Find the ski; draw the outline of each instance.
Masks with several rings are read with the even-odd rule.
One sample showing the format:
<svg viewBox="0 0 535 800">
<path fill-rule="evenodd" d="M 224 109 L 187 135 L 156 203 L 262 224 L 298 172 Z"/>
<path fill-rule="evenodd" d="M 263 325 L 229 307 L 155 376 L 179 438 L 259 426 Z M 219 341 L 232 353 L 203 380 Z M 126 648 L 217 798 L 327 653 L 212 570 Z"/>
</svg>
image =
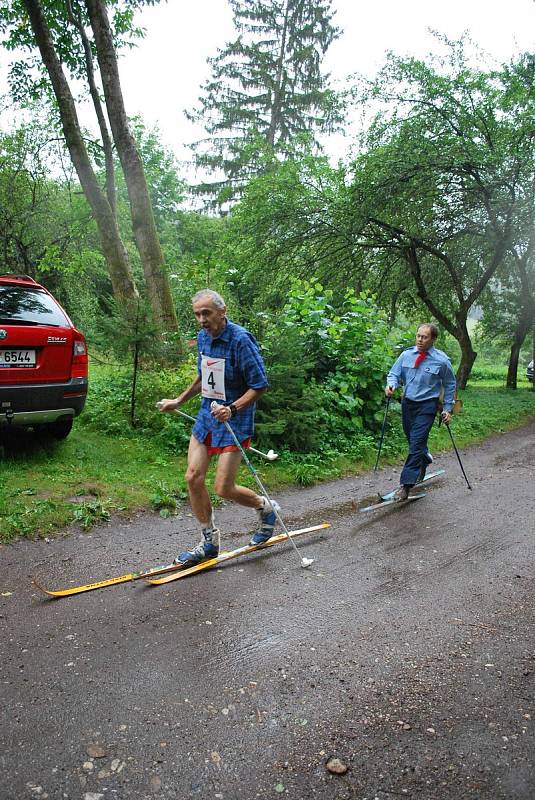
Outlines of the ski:
<svg viewBox="0 0 535 800">
<path fill-rule="evenodd" d="M 221 561 L 236 557 L 247 552 L 252 552 L 272 545 L 287 538 L 284 533 L 273 538 L 263 545 L 253 546 L 247 545 L 236 550 L 220 554 L 217 559 L 212 559 L 190 568 L 185 568 L 181 565 L 173 564 L 130 573 L 87 584 L 56 590 L 46 589 L 36 578 L 32 578 L 33 585 L 49 597 L 60 598 L 71 596 L 132 581 L 152 579 L 162 575 L 175 575 L 173 573 L 190 574 L 194 571 L 199 571 L 215 565 Z M 291 532 L 290 535 L 295 536 L 325 528 L 330 527 L 330 523 L 324 523 L 320 525 Z"/>
<path fill-rule="evenodd" d="M 215 558 L 204 561 L 198 564 L 167 575 L 161 578 L 150 576 L 144 576 L 143 580 L 151 585 L 161 585 L 206 570 L 219 566 L 220 564 L 243 555 L 267 548 L 287 540 L 287 534 L 283 533 L 275 536 L 263 544 L 257 545 L 245 545 L 234 550 L 221 553 Z M 330 523 L 323 523 L 318 525 L 289 532 L 289 535 L 293 538 L 308 533 L 328 528 L 330 527 Z"/>
<path fill-rule="evenodd" d="M 392 504 L 405 505 L 407 502 L 425 497 L 427 493 L 419 493 L 421 494 L 411 495 L 405 500 L 399 501 L 393 498 L 383 500 L 375 504 L 359 509 L 361 513 L 372 511 L 383 508 Z"/>
<path fill-rule="evenodd" d="M 152 569 L 130 573 L 83 585 L 57 590 L 51 590 L 46 588 L 34 577 L 31 582 L 41 591 L 50 597 L 59 598 L 70 596 L 132 581 L 139 580 L 146 577 L 160 575 L 175 571 L 182 569 L 182 565 L 173 564 L 165 566 L 157 567 Z"/>
<path fill-rule="evenodd" d="M 441 469 L 436 471 L 432 473 L 427 474 L 422 481 L 420 481 L 415 485 L 419 487 L 422 484 L 445 473 L 445 469 Z M 398 487 L 385 495 L 378 495 L 382 501 L 386 501 L 391 500 L 393 496 Z"/>
</svg>

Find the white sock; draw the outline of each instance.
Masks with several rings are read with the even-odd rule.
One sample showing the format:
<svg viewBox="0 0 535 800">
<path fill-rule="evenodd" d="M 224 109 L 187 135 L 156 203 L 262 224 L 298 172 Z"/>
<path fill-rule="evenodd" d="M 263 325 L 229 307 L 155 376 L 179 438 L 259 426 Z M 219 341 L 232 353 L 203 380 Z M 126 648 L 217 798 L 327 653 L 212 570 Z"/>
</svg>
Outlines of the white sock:
<svg viewBox="0 0 535 800">
<path fill-rule="evenodd" d="M 269 500 L 264 496 L 262 496 L 262 502 L 261 506 L 257 509 L 263 513 L 268 513 L 272 511 L 273 511 L 272 505 L 271 504 Z"/>
<path fill-rule="evenodd" d="M 214 527 L 204 527 L 202 530 L 202 536 L 203 542 L 212 544 L 217 547 L 219 547 L 220 539 L 220 533 L 218 529 Z"/>
<path fill-rule="evenodd" d="M 202 524 L 202 532 L 204 536 L 205 533 L 209 534 L 216 529 L 214 514 L 213 509 L 211 512 L 210 519 L 206 524 Z"/>
</svg>

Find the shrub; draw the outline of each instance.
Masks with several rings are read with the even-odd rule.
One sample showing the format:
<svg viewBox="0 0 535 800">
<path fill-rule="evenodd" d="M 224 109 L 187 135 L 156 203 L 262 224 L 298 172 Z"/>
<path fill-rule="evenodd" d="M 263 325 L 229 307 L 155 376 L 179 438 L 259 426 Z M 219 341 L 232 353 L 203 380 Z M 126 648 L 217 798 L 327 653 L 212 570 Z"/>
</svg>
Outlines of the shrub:
<svg viewBox="0 0 535 800">
<path fill-rule="evenodd" d="M 340 445 L 340 452 L 346 452 L 364 431 L 377 431 L 382 419 L 384 377 L 393 359 L 393 351 L 384 314 L 378 309 L 372 295 L 347 290 L 340 310 L 334 310 L 332 293 L 316 281 L 296 281 L 290 290 L 288 302 L 265 336 L 266 360 L 272 389 L 261 399 L 258 417 L 258 430 L 261 436 L 269 435 L 274 441 L 304 453 L 331 446 L 335 442 Z"/>
<path fill-rule="evenodd" d="M 176 369 L 151 369 L 144 365 L 137 377 L 135 431 L 131 424 L 130 414 L 132 375 L 132 367 L 119 364 L 99 365 L 92 364 L 90 371 L 89 396 L 80 422 L 96 430 L 116 435 L 131 436 L 135 433 L 149 436 L 171 451 L 184 450 L 189 442 L 191 425 L 178 415 L 170 413 L 161 414 L 155 404 L 163 397 L 174 397 L 180 389 L 191 383 L 195 374 L 195 358 L 191 356 Z M 190 409 L 184 407 L 185 412 L 195 415 L 196 404 L 193 399 Z"/>
</svg>

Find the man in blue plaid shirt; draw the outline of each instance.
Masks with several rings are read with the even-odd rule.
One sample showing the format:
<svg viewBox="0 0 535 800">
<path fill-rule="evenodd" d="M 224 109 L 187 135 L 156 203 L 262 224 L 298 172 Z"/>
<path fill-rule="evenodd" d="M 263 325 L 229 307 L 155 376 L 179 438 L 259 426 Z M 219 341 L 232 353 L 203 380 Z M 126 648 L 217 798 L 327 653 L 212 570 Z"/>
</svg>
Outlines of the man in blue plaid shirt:
<svg viewBox="0 0 535 800">
<path fill-rule="evenodd" d="M 206 485 L 206 475 L 212 455 L 219 455 L 214 488 L 218 496 L 257 510 L 259 518 L 259 527 L 250 544 L 259 544 L 268 540 L 273 534 L 279 504 L 235 483 L 242 455 L 223 423 L 232 420 L 232 427 L 241 446 L 248 449 L 253 432 L 256 402 L 268 386 L 265 368 L 256 340 L 246 329 L 230 321 L 226 316 L 226 304 L 218 293 L 210 289 L 203 289 L 192 298 L 193 311 L 201 329 L 198 335 L 197 376 L 190 386 L 175 399 L 162 399 L 158 405 L 162 412 L 173 411 L 196 395 L 202 394 L 202 402 L 190 439 L 186 477 L 192 510 L 202 528 L 202 539 L 196 547 L 177 556 L 175 562 L 189 567 L 219 554 L 220 531 L 215 527 L 213 511 Z"/>
</svg>

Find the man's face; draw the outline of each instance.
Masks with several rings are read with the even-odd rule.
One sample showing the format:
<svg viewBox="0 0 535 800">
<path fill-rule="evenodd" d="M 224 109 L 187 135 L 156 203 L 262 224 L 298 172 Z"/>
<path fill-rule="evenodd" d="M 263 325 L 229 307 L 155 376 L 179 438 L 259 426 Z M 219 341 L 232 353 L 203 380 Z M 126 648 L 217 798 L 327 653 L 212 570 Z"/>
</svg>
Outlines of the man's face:
<svg viewBox="0 0 535 800">
<path fill-rule="evenodd" d="M 432 346 L 433 342 L 431 331 L 429 327 L 424 325 L 418 328 L 416 336 L 416 345 L 417 349 L 421 352 L 426 351 Z"/>
<path fill-rule="evenodd" d="M 203 296 L 192 304 L 194 314 L 200 326 L 213 338 L 219 334 L 224 329 L 225 323 L 226 306 L 221 308 L 215 305 L 213 300 L 208 296 Z"/>
</svg>

